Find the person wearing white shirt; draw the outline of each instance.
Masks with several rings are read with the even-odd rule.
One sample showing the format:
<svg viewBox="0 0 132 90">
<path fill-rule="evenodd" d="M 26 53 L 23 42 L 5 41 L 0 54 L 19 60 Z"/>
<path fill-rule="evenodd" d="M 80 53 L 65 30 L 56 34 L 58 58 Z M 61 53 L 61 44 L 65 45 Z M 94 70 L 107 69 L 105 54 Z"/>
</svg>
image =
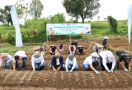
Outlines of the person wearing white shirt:
<svg viewBox="0 0 132 90">
<path fill-rule="evenodd" d="M 13 59 L 11 55 L 7 53 L 2 53 L 0 54 L 1 58 L 1 66 L 5 67 L 4 68 L 4 69 L 8 69 L 11 70 L 11 66 Z"/>
<path fill-rule="evenodd" d="M 66 60 L 65 67 L 66 68 L 66 72 L 71 72 L 79 69 L 78 68 L 78 67 L 76 59 L 74 56 L 74 54 L 70 54 Z"/>
<path fill-rule="evenodd" d="M 44 64 L 44 60 L 43 53 L 42 55 L 39 51 L 35 51 L 31 58 L 31 62 L 33 70 L 33 71 L 38 70 L 39 70 L 39 71 L 44 69 L 45 65 Z"/>
<path fill-rule="evenodd" d="M 115 58 L 112 52 L 108 50 L 103 50 L 105 51 L 101 51 L 99 54 L 102 58 L 102 70 L 107 70 L 109 72 L 113 72 L 114 68 L 115 68 L 116 62 Z"/>
<path fill-rule="evenodd" d="M 97 74 L 101 73 L 99 72 L 95 69 L 99 64 L 99 59 L 98 61 L 99 56 L 96 51 L 95 53 L 94 51 L 94 53 L 90 54 L 90 56 L 89 56 L 84 60 L 83 64 L 83 68 L 84 70 L 88 70 L 90 68 Z"/>
<path fill-rule="evenodd" d="M 14 56 L 13 65 L 13 70 L 17 70 L 15 69 L 20 70 L 23 69 L 21 70 L 26 70 L 26 64 L 27 56 L 25 52 L 26 51 L 17 51 Z M 22 60 L 22 64 L 20 66 L 19 63 L 18 64 L 19 60 Z"/>
</svg>

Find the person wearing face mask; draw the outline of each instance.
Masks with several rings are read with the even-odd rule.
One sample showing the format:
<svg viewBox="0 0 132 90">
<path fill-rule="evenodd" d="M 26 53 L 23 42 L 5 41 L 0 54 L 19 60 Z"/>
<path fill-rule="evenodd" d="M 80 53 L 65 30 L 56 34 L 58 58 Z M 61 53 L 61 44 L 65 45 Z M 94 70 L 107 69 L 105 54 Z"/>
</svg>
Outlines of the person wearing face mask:
<svg viewBox="0 0 132 90">
<path fill-rule="evenodd" d="M 89 56 L 84 60 L 83 64 L 83 68 L 84 70 L 88 70 L 89 68 L 93 70 L 96 74 L 97 74 L 101 73 L 99 72 L 95 69 L 99 64 L 99 59 L 98 61 L 99 55 L 96 53 L 98 52 L 93 52 L 95 53 L 90 54 L 90 56 Z"/>
<path fill-rule="evenodd" d="M 68 58 L 66 60 L 65 69 L 66 67 L 66 72 L 70 72 L 78 70 L 78 67 L 76 59 L 74 56 L 74 54 L 69 54 Z"/>
</svg>

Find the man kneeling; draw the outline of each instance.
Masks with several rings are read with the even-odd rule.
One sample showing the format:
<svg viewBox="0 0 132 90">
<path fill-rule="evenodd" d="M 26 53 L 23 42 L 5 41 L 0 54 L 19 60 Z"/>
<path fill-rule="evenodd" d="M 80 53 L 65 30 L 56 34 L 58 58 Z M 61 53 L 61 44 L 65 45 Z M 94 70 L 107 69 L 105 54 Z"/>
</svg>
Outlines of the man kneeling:
<svg viewBox="0 0 132 90">
<path fill-rule="evenodd" d="M 32 56 L 31 60 L 33 71 L 38 70 L 38 71 L 43 70 L 45 66 L 44 67 L 44 62 L 43 53 L 42 55 L 39 51 L 35 51 L 33 55 Z"/>
</svg>

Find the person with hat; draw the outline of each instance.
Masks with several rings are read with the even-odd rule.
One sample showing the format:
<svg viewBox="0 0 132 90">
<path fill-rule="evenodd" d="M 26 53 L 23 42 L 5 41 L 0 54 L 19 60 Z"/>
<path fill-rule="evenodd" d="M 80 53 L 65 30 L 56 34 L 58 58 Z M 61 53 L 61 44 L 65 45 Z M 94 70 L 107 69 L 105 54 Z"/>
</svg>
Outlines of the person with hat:
<svg viewBox="0 0 132 90">
<path fill-rule="evenodd" d="M 108 38 L 107 36 L 104 36 L 102 40 L 102 44 L 104 49 L 106 49 L 107 48 Z"/>
<path fill-rule="evenodd" d="M 66 71 L 66 72 L 70 72 L 78 70 L 78 67 L 76 57 L 75 59 L 74 54 L 69 54 L 68 59 L 67 57 L 65 65 Z"/>
<path fill-rule="evenodd" d="M 21 51 L 17 51 L 14 56 L 13 63 L 13 70 L 26 70 L 26 66 L 27 56 L 25 52 L 26 51 L 19 50 Z M 21 66 L 20 64 L 19 66 L 20 62 L 19 64 L 20 60 L 22 60 Z"/>
<path fill-rule="evenodd" d="M 62 56 L 61 56 L 59 52 L 57 52 L 54 54 L 56 55 L 52 57 L 50 65 L 52 69 L 56 71 L 63 70 L 64 70 L 64 61 Z"/>
<path fill-rule="evenodd" d="M 93 70 L 96 74 L 97 74 L 101 73 L 94 68 L 98 68 L 97 67 L 99 64 L 99 59 L 98 61 L 99 55 L 98 56 L 97 52 L 93 52 L 95 53 L 90 54 L 90 56 L 89 56 L 84 60 L 83 64 L 83 68 L 84 70 L 88 70 L 89 68 Z"/>
<path fill-rule="evenodd" d="M 116 62 L 115 58 L 112 52 L 108 50 L 103 50 L 105 51 L 101 51 L 99 54 L 102 58 L 102 64 L 101 62 L 102 65 L 101 66 L 103 71 L 106 70 L 108 71 L 106 72 L 113 72 L 114 68 L 115 68 Z"/>
<path fill-rule="evenodd" d="M 39 51 L 35 51 L 31 58 L 31 64 L 34 72 L 35 71 L 37 70 L 38 71 L 43 70 L 45 66 L 44 64 L 44 60 L 43 53 L 42 55 Z"/>
<path fill-rule="evenodd" d="M 130 67 L 131 60 L 131 56 L 125 51 L 121 50 L 117 50 L 119 51 L 116 51 L 117 59 L 117 69 L 119 69 L 119 65 L 121 65 L 121 66 L 124 70 L 125 71 L 129 71 Z"/>
<path fill-rule="evenodd" d="M 2 53 L 0 54 L 1 60 L 1 67 L 2 65 L 5 70 L 7 70 L 5 69 L 11 70 L 11 66 L 13 59 L 11 55 L 7 53 Z"/>
</svg>

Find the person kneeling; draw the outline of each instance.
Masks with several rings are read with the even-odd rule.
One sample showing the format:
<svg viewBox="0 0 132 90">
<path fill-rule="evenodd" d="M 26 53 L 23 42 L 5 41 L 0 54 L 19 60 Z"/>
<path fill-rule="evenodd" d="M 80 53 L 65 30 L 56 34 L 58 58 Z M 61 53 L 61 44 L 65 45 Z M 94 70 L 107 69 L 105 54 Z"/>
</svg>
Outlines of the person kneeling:
<svg viewBox="0 0 132 90">
<path fill-rule="evenodd" d="M 44 60 L 43 53 L 42 55 L 39 51 L 35 51 L 31 58 L 31 60 L 33 71 L 38 71 L 43 70 L 45 66 L 44 64 Z"/>
<path fill-rule="evenodd" d="M 95 69 L 99 64 L 99 59 L 98 61 L 99 55 L 95 52 L 93 53 L 84 60 L 83 64 L 83 68 L 84 70 L 88 70 L 89 68 L 89 67 L 97 74 L 101 73 L 99 72 Z"/>
<path fill-rule="evenodd" d="M 26 51 L 17 51 L 14 56 L 13 63 L 13 70 L 26 70 L 26 66 L 27 56 L 25 52 Z M 20 63 L 21 61 L 21 65 Z"/>
<path fill-rule="evenodd" d="M 112 52 L 108 50 L 104 50 L 106 51 L 101 51 L 99 54 L 102 58 L 101 64 L 103 65 L 101 65 L 102 67 L 103 72 L 105 70 L 107 70 L 107 72 L 113 72 L 114 68 L 115 68 L 116 62 L 115 58 Z"/>
<path fill-rule="evenodd" d="M 57 53 L 56 51 L 55 56 L 52 57 L 50 66 L 51 66 L 52 69 L 56 71 L 57 69 L 57 71 L 62 70 L 64 70 L 64 62 L 63 58 L 58 51 Z"/>
<path fill-rule="evenodd" d="M 70 72 L 78 70 L 78 67 L 76 59 L 74 56 L 74 54 L 70 54 L 66 60 L 66 65 L 65 63 L 66 71 L 66 72 Z"/>
<path fill-rule="evenodd" d="M 1 66 L 6 70 L 11 70 L 11 66 L 13 59 L 11 55 L 7 53 L 2 53 L 0 54 L 1 60 Z"/>
<path fill-rule="evenodd" d="M 117 67 L 119 70 L 119 65 L 121 65 L 121 67 L 125 70 L 123 71 L 128 71 L 131 67 L 130 68 L 131 57 L 127 52 L 120 50 L 121 51 L 117 51 L 116 54 L 118 58 L 117 61 Z"/>
</svg>

